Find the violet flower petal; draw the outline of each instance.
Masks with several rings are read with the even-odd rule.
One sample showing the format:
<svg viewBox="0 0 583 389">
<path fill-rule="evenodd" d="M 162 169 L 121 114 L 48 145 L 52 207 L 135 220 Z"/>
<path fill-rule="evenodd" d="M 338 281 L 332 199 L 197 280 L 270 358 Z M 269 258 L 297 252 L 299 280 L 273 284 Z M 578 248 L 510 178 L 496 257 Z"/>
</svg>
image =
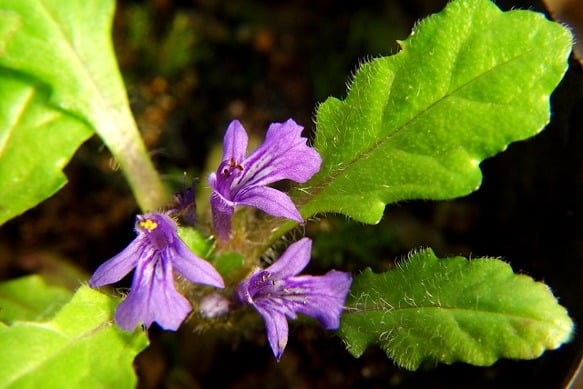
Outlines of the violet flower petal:
<svg viewBox="0 0 583 389">
<path fill-rule="evenodd" d="M 302 223 L 303 219 L 288 195 L 273 188 L 261 186 L 257 186 L 253 187 L 245 188 L 238 193 L 236 197 L 236 204 L 254 207 L 272 216 L 279 217 L 283 217 Z"/>
<path fill-rule="evenodd" d="M 155 320 L 163 329 L 177 330 L 180 325 L 192 308 L 187 300 L 175 290 L 172 267 L 169 261 L 156 257 L 151 260 L 138 262 L 134 278 L 130 292 L 124 301 L 120 303 L 116 311 L 115 320 L 119 327 L 132 332 L 141 321 L 147 329 Z"/>
<path fill-rule="evenodd" d="M 89 281 L 89 286 L 92 288 L 96 288 L 105 285 L 114 283 L 120 280 L 130 272 L 135 267 L 139 259 L 147 249 L 142 239 L 138 237 L 133 241 L 121 252 L 107 261 L 100 265 L 92 276 Z"/>
<path fill-rule="evenodd" d="M 280 258 L 264 270 L 270 273 L 272 278 L 277 279 L 281 279 L 296 275 L 302 271 L 306 267 L 310 260 L 311 255 L 312 241 L 308 238 L 303 238 L 287 247 L 286 251 L 279 257 Z"/>
<path fill-rule="evenodd" d="M 221 295 L 217 293 L 212 293 L 202 298 L 199 302 L 199 313 L 207 319 L 213 319 L 218 318 L 224 316 L 230 312 L 232 306 L 231 301 Z"/>
<path fill-rule="evenodd" d="M 289 291 L 288 300 L 293 300 L 294 310 L 299 313 L 305 314 L 318 320 L 325 329 L 337 329 L 339 326 L 339 318 L 343 310 L 344 302 L 346 295 L 352 281 L 349 273 L 333 270 L 322 276 L 310 276 L 308 275 L 295 277 L 285 286 Z M 305 297 L 295 300 L 296 294 L 302 295 Z"/>
<path fill-rule="evenodd" d="M 243 165 L 246 169 L 241 176 L 234 180 L 234 186 L 244 186 L 267 185 L 285 179 L 301 183 L 305 182 L 320 169 L 321 158 L 317 151 L 306 144 L 307 139 L 301 136 L 303 127 L 291 119 L 283 123 L 272 123 L 268 130 L 263 144 L 247 157 Z"/>
<path fill-rule="evenodd" d="M 210 263 L 196 256 L 186 245 L 183 241 L 179 240 L 174 247 L 174 251 L 169 252 L 169 257 L 170 261 L 173 265 L 175 270 L 191 282 L 208 285 L 220 288 L 224 288 L 224 282 L 221 276 Z"/>
<path fill-rule="evenodd" d="M 238 120 L 233 120 L 229 125 L 223 139 L 223 161 L 228 161 L 232 159 L 241 163 L 245 158 L 247 150 L 248 138 L 247 134 L 244 128 Z"/>
<path fill-rule="evenodd" d="M 287 344 L 289 330 L 286 316 L 276 310 L 269 309 L 259 306 L 255 307 L 264 320 L 265 328 L 266 326 L 267 337 L 275 358 L 279 361 Z"/>
<path fill-rule="evenodd" d="M 212 209 L 213 224 L 217 237 L 222 240 L 228 240 L 231 232 L 231 220 L 235 210 L 233 203 L 227 200 L 217 191 L 213 191 L 210 197 L 210 201 Z"/>
</svg>

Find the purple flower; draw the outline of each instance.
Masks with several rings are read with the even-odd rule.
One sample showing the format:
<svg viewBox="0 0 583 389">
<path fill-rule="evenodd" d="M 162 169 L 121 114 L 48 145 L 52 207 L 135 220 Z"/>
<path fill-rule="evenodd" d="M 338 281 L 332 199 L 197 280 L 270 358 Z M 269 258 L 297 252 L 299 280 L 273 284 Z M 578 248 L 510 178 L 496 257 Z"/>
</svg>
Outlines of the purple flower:
<svg viewBox="0 0 583 389">
<path fill-rule="evenodd" d="M 333 270 L 322 276 L 297 275 L 310 261 L 311 239 L 304 238 L 290 246 L 275 263 L 263 270 L 257 270 L 247 279 L 241 282 L 237 288 L 237 295 L 240 301 L 244 304 L 252 305 L 264 319 L 268 340 L 277 360 L 280 359 L 288 340 L 288 325 L 286 317 L 293 319 L 297 318 L 297 313 L 301 313 L 317 319 L 327 329 L 337 329 L 339 325 L 339 318 L 342 312 L 344 303 L 352 281 L 349 273 Z"/>
<path fill-rule="evenodd" d="M 290 119 L 283 123 L 272 123 L 269 127 L 263 144 L 246 158 L 248 137 L 245 130 L 239 121 L 235 120 L 231 122 L 224 137 L 222 162 L 216 172 L 209 175 L 209 183 L 212 189 L 211 202 L 215 232 L 220 239 L 228 240 L 231 230 L 231 219 L 237 205 L 250 206 L 259 209 L 272 216 L 288 218 L 300 222 L 304 221 L 288 195 L 275 189 L 265 186 L 286 178 L 302 184 L 310 179 L 320 168 L 321 159 L 317 151 L 306 144 L 306 138 L 301 137 L 302 127 Z"/>
<path fill-rule="evenodd" d="M 159 212 L 137 216 L 136 226 L 137 238 L 121 252 L 101 265 L 90 279 L 89 285 L 94 288 L 118 281 L 135 268 L 131 289 L 125 300 L 118 305 L 115 315 L 115 322 L 124 330 L 131 331 L 141 322 L 148 328 L 154 320 L 164 329 L 176 330 L 192 308 L 188 300 L 175 290 L 173 273 L 174 269 L 190 281 L 222 288 L 224 283 L 221 277 L 211 264 L 195 256 L 177 234 L 177 224 L 169 217 Z"/>
<path fill-rule="evenodd" d="M 183 178 L 182 191 L 174 194 L 174 202 L 172 206 L 168 208 L 167 212 L 168 214 L 180 216 L 183 223 L 190 226 L 194 226 L 196 222 L 196 209 L 195 188 L 195 184 L 198 183 L 198 177 L 192 180 L 190 187 L 186 187 L 186 172 Z"/>
</svg>

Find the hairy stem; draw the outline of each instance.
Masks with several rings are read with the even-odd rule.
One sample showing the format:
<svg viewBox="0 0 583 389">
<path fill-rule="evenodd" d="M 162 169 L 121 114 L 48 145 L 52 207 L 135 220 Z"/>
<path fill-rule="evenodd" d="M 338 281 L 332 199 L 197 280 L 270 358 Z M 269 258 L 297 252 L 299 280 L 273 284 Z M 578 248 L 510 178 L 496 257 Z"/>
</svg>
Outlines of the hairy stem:
<svg viewBox="0 0 583 389">
<path fill-rule="evenodd" d="M 169 201 L 169 196 L 149 156 L 129 107 L 125 106 L 115 110 L 106 110 L 97 120 L 96 131 L 105 143 L 118 162 L 127 180 L 139 206 L 143 212 L 158 210 Z"/>
</svg>

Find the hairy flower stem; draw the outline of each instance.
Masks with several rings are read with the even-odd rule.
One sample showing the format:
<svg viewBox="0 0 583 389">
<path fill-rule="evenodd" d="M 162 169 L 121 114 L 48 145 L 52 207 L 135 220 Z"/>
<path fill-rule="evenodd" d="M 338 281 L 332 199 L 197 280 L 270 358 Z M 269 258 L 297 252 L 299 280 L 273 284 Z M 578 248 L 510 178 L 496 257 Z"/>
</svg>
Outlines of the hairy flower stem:
<svg viewBox="0 0 583 389">
<path fill-rule="evenodd" d="M 127 180 L 139 206 L 143 212 L 154 211 L 159 209 L 169 201 L 169 195 L 151 161 L 132 115 L 128 107 L 122 107 L 118 110 L 109 110 L 107 117 L 100 117 L 96 127 L 96 131 L 105 143 L 119 164 L 124 175 Z"/>
</svg>

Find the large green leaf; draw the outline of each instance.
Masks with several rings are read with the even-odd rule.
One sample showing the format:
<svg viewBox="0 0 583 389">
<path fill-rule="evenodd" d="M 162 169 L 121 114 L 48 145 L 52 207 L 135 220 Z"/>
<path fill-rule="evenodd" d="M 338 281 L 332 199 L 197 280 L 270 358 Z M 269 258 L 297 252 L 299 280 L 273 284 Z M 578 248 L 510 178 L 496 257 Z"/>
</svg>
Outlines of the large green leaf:
<svg viewBox="0 0 583 389">
<path fill-rule="evenodd" d="M 539 132 L 549 120 L 549 96 L 565 72 L 572 39 L 569 30 L 557 23 L 549 21 L 541 14 L 522 10 L 502 12 L 489 0 L 454 0 L 442 12 L 419 22 L 409 38 L 401 42 L 402 50 L 395 55 L 376 59 L 361 66 L 354 77 L 345 100 L 329 98 L 318 108 L 315 146 L 322 156 L 323 162 L 320 172 L 294 195 L 304 218 L 319 212 L 338 212 L 367 223 L 377 223 L 382 216 L 386 204 L 408 199 L 448 199 L 465 195 L 477 189 L 481 181 L 480 161 L 505 149 L 509 143 L 527 138 Z"/>
<path fill-rule="evenodd" d="M 165 191 L 149 159 L 130 110 L 126 93 L 118 68 L 111 40 L 111 27 L 115 4 L 114 0 L 73 0 L 64 2 L 59 0 L 3 0 L 0 4 L 0 16 L 14 24 L 16 14 L 19 28 L 10 30 L 10 34 L 3 34 L 4 28 L 0 28 L 0 38 L 4 37 L 2 54 L 0 58 L 0 73 L 10 77 L 15 73 L 23 74 L 23 79 L 35 80 L 35 84 L 44 84 L 49 92 L 49 101 L 53 106 L 82 120 L 95 130 L 118 160 L 143 209 L 157 209 L 165 202 Z M 28 143 L 21 143 L 22 153 L 28 152 Z M 10 105 L 12 101 L 1 101 L 2 106 Z M 51 132 L 50 137 L 59 137 Z"/>
<path fill-rule="evenodd" d="M 568 340 L 573 328 L 573 322 L 546 285 L 525 275 L 515 274 L 507 263 L 491 258 L 468 260 L 462 257 L 438 259 L 429 248 L 414 254 L 395 269 L 381 274 L 374 274 L 370 269 L 355 278 L 347 304 L 347 310 L 342 317 L 339 333 L 353 355 L 360 356 L 368 345 L 378 344 L 402 367 L 414 370 L 423 362 L 440 362 L 450 364 L 457 361 L 483 366 L 490 365 L 500 358 L 532 359 L 537 357 L 547 349 L 555 349 Z"/>
<path fill-rule="evenodd" d="M 136 383 L 136 377 L 132 365 L 135 356 L 148 345 L 145 333 L 139 329 L 133 333 L 124 332 L 112 323 L 111 318 L 118 299 L 110 298 L 83 285 L 77 292 L 73 298 L 51 321 L 45 322 L 16 321 L 10 327 L 0 323 L 0 387 L 37 388 L 53 387 L 88 388 L 134 388 Z"/>
<path fill-rule="evenodd" d="M 72 292 L 62 287 L 47 285 L 41 277 L 37 275 L 32 275 L 0 283 L 0 321 L 7 323 L 11 323 L 17 320 L 41 321 L 51 318 L 64 304 L 70 300 L 72 296 Z"/>
<path fill-rule="evenodd" d="M 85 141 L 92 133 L 91 129 L 83 122 L 76 118 L 48 105 L 46 88 L 21 79 L 14 74 L 0 73 L 0 224 L 30 208 L 58 191 L 67 181 L 62 170 L 81 143 Z"/>
</svg>

